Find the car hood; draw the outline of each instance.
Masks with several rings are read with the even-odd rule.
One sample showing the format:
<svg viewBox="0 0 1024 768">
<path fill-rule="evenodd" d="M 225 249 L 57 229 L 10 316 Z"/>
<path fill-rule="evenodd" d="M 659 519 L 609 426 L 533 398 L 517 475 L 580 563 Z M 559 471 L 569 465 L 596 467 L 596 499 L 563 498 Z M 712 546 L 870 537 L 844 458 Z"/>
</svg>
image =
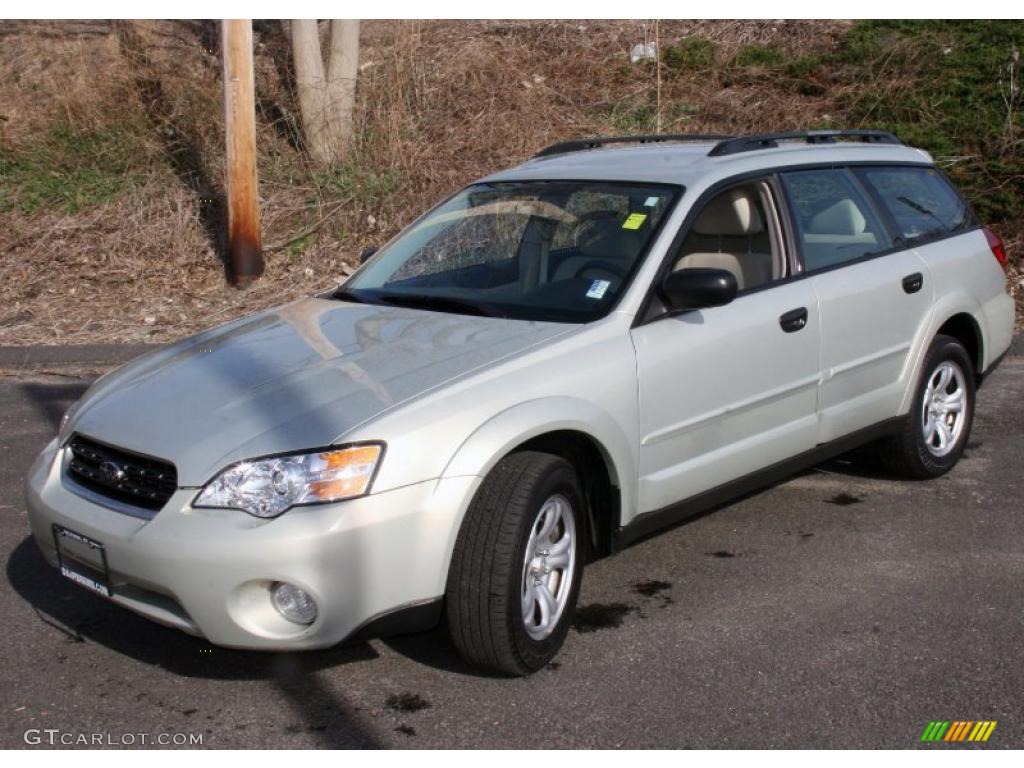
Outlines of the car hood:
<svg viewBox="0 0 1024 768">
<path fill-rule="evenodd" d="M 361 424 L 431 390 L 573 330 L 575 326 L 454 314 L 311 298 L 247 318 L 181 342 L 135 361 L 101 382 L 84 398 L 73 418 L 73 431 L 112 445 L 174 462 L 181 487 L 203 486 L 221 468 L 240 459 L 328 446 Z"/>
</svg>

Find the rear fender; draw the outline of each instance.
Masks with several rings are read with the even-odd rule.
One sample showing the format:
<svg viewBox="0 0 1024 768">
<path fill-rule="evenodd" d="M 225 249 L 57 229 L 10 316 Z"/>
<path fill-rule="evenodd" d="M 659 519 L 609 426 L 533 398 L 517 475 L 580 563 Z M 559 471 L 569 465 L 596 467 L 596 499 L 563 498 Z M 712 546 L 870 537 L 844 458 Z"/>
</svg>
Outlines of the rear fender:
<svg viewBox="0 0 1024 768">
<path fill-rule="evenodd" d="M 901 378 L 904 387 L 904 391 L 898 415 L 908 414 L 913 401 L 916 385 L 921 375 L 925 357 L 932 341 L 944 323 L 955 315 L 963 313 L 971 316 L 979 333 L 983 360 L 986 341 L 979 318 L 980 308 L 976 300 L 965 292 L 953 292 L 937 298 L 930 313 L 920 327 L 915 337 Z"/>
</svg>

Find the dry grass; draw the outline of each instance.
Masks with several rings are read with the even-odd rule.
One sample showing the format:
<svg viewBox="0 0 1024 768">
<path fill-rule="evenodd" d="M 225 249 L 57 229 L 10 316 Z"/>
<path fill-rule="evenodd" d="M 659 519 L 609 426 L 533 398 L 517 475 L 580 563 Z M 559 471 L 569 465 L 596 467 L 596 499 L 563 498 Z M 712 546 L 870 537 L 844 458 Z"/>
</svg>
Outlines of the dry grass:
<svg viewBox="0 0 1024 768">
<path fill-rule="evenodd" d="M 267 274 L 244 293 L 225 286 L 216 233 L 223 158 L 219 59 L 203 51 L 217 35 L 199 22 L 143 22 L 120 25 L 36 23 L 0 25 L 0 152 L 19 153 L 40 143 L 55 124 L 71 126 L 73 136 L 121 130 L 130 152 L 117 193 L 67 213 L 67 207 L 0 208 L 0 344 L 163 341 L 336 284 L 366 245 L 382 242 L 431 203 L 476 177 L 526 158 L 543 145 L 568 137 L 653 128 L 656 89 L 653 64 L 629 64 L 629 47 L 653 36 L 653 25 L 640 22 L 365 22 L 356 120 L 358 135 L 351 162 L 329 174 L 310 167 L 295 146 L 298 141 L 284 34 L 277 23 L 257 24 L 256 51 L 261 190 Z M 661 120 L 665 132 L 736 132 L 823 124 L 835 116 L 838 92 L 802 92 L 789 83 L 760 76 L 757 66 L 741 68 L 725 79 L 718 75 L 745 45 L 769 45 L 791 58 L 829 52 L 848 25 L 844 22 L 721 22 L 661 22 L 662 48 L 698 34 L 716 44 L 713 72 L 663 71 Z"/>
</svg>

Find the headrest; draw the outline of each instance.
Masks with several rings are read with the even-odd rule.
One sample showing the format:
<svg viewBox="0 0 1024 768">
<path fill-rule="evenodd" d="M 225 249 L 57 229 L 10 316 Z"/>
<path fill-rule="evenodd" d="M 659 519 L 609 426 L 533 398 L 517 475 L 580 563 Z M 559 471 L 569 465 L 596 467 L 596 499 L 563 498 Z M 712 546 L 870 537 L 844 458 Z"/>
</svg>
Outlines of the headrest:
<svg viewBox="0 0 1024 768">
<path fill-rule="evenodd" d="M 717 235 L 734 236 L 755 234 L 763 231 L 763 222 L 752 193 L 744 189 L 738 188 L 729 191 L 713 199 L 699 215 L 693 226 L 694 231 L 703 235 Z"/>
<path fill-rule="evenodd" d="M 807 232 L 815 234 L 848 235 L 857 235 L 864 232 L 866 225 L 866 220 L 857 206 L 851 199 L 847 198 L 839 201 L 814 216 L 809 223 Z"/>
</svg>

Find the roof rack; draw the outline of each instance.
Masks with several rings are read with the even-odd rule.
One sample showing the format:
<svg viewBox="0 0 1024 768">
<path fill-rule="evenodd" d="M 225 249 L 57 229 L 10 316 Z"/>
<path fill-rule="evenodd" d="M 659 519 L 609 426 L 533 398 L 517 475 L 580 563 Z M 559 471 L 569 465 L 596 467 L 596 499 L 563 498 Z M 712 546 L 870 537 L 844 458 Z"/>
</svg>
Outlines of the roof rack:
<svg viewBox="0 0 1024 768">
<path fill-rule="evenodd" d="M 708 153 L 711 157 L 728 155 L 777 147 L 779 141 L 790 140 L 802 140 L 809 144 L 835 143 L 837 138 L 857 139 L 866 143 L 903 145 L 901 141 L 893 133 L 877 130 L 845 129 L 843 130 L 814 130 L 756 134 L 747 136 L 731 138 L 721 141 Z"/>
<path fill-rule="evenodd" d="M 717 141 L 721 143 L 734 137 L 718 134 L 703 135 L 691 134 L 644 134 L 640 135 L 631 135 L 569 140 L 551 145 L 542 149 L 533 156 L 535 158 L 599 148 L 610 144 L 629 143 L 636 143 L 640 144 L 685 141 L 704 142 Z"/>
</svg>

